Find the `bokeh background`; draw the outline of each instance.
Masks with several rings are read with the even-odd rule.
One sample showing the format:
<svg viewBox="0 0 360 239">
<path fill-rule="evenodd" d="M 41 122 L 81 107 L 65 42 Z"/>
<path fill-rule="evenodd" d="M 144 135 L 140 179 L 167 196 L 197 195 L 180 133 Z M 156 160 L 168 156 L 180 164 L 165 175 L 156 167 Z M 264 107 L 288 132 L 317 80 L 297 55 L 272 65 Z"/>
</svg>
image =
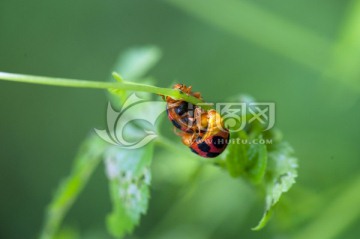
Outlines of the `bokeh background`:
<svg viewBox="0 0 360 239">
<path fill-rule="evenodd" d="M 209 101 L 220 101 L 240 93 L 246 93 L 261 101 L 276 102 L 276 124 L 294 148 L 300 163 L 298 183 L 283 199 L 269 225 L 261 232 L 253 232 L 249 229 L 258 223 L 264 203 L 252 187 L 241 181 L 233 179 L 213 166 L 204 167 L 196 184 L 188 180 L 197 162 L 183 160 L 181 156 L 158 150 L 153 165 L 153 184 L 149 210 L 132 238 L 355 238 L 360 234 L 360 185 L 359 181 L 360 101 L 360 0 L 319 0 L 287 1 L 283 0 L 163 1 L 95 1 L 19 1 L 0 0 L 0 71 L 77 79 L 106 80 L 118 55 L 130 47 L 153 44 L 162 50 L 162 59 L 150 73 L 157 81 L 158 86 L 167 87 L 174 82 L 190 84 Z M 104 91 L 53 87 L 4 82 L 0 82 L 0 238 L 36 238 L 41 228 L 45 208 L 61 178 L 68 174 L 78 146 L 93 128 L 104 128 L 107 99 Z M 102 164 L 64 221 L 64 235 L 82 238 L 111 238 L 106 232 L 104 218 L 111 208 L 106 177 Z"/>
</svg>

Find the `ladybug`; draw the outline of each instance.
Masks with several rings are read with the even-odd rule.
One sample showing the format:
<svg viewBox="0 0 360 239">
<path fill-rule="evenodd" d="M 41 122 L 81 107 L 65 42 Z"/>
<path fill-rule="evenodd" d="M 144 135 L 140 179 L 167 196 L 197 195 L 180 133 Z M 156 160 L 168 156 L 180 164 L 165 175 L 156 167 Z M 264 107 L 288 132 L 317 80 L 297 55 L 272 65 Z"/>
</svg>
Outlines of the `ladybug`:
<svg viewBox="0 0 360 239">
<path fill-rule="evenodd" d="M 196 118 L 201 119 L 202 109 L 192 104 L 182 100 L 175 100 L 168 96 L 163 98 L 167 103 L 166 109 L 168 118 L 176 128 L 184 132 L 191 133 L 195 132 L 199 128 L 196 124 Z M 172 89 L 177 89 L 186 94 L 191 95 L 201 100 L 201 96 L 199 92 L 191 92 L 192 86 L 187 87 L 186 85 L 182 84 L 176 84 Z M 202 120 L 197 120 L 200 122 Z"/>
<path fill-rule="evenodd" d="M 193 134 L 185 133 L 182 134 L 182 141 L 185 145 L 189 146 L 191 151 L 196 154 L 203 157 L 210 158 L 216 157 L 222 153 L 226 148 L 228 144 L 230 135 L 228 130 L 223 127 L 224 126 L 222 120 L 221 116 L 214 110 L 209 110 L 207 113 L 208 120 L 208 124 L 205 132 L 197 132 L 199 133 L 194 132 Z"/>
</svg>

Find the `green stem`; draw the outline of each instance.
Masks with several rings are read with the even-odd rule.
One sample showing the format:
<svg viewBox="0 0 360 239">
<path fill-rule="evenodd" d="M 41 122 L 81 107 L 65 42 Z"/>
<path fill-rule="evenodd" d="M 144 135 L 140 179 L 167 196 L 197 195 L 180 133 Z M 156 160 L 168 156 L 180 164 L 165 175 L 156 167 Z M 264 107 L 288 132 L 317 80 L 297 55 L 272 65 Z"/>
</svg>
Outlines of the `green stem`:
<svg viewBox="0 0 360 239">
<path fill-rule="evenodd" d="M 73 79 L 59 78 L 27 75 L 1 72 L 0 73 L 0 80 L 36 84 L 67 87 L 82 88 L 109 89 L 118 89 L 128 91 L 132 91 L 147 92 L 162 95 L 168 96 L 175 99 L 180 99 L 186 101 L 195 105 L 198 105 L 205 102 L 197 98 L 183 93 L 177 90 L 157 87 L 153 86 L 125 81 L 119 82 L 110 82 L 92 81 Z M 207 105 L 199 105 L 205 109 L 210 109 L 211 107 Z M 118 78 L 118 74 L 113 73 L 114 78 Z"/>
<path fill-rule="evenodd" d="M 196 190 L 199 186 L 199 179 L 204 169 L 204 164 L 200 164 L 193 168 L 193 172 L 189 176 L 189 177 L 177 191 L 176 201 L 172 202 L 172 206 L 168 209 L 164 215 L 158 222 L 153 225 L 151 230 L 149 234 L 148 233 L 148 238 L 152 239 L 154 238 L 158 238 L 159 233 L 165 228 L 169 228 L 169 223 L 180 214 L 178 213 L 183 211 L 186 204 L 191 198 Z M 210 235 L 207 236 L 210 238 Z"/>
<path fill-rule="evenodd" d="M 359 205 L 360 197 L 360 177 L 358 177 L 353 179 L 347 188 L 342 191 L 338 193 L 338 196 L 332 198 L 331 201 L 324 211 L 319 214 L 309 225 L 299 232 L 292 237 L 293 239 L 314 238 L 329 239 L 338 238 L 344 230 L 354 223 L 359 218 L 360 214 L 360 209 Z"/>
</svg>

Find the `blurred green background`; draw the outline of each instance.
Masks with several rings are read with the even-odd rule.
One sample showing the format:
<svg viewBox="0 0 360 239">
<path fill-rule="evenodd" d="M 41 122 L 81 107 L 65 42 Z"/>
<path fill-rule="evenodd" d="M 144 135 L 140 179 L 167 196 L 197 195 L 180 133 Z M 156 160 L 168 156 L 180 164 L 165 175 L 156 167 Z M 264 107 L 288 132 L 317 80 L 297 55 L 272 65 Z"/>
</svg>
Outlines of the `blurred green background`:
<svg viewBox="0 0 360 239">
<path fill-rule="evenodd" d="M 302 238 L 306 235 L 310 238 L 357 238 L 360 233 L 360 187 L 359 182 L 360 100 L 360 1 L 336 0 L 271 1 L 261 0 L 188 1 L 184 0 L 160 1 L 93 1 L 18 1 L 0 0 L 0 71 L 80 79 L 106 80 L 118 55 L 130 47 L 153 44 L 161 48 L 163 55 L 162 60 L 150 73 L 157 81 L 158 86 L 167 87 L 174 82 L 189 84 L 208 101 L 222 101 L 231 96 L 246 92 L 261 101 L 276 102 L 276 125 L 282 130 L 286 140 L 292 144 L 300 161 L 298 182 L 284 198 L 271 222 L 263 231 L 253 232 L 249 229 L 256 224 L 264 205 L 251 186 L 233 179 L 215 167 L 205 166 L 196 184 L 186 183 L 196 164 L 158 150 L 154 159 L 152 195 L 148 212 L 131 238 Z M 41 227 L 45 208 L 61 178 L 68 174 L 78 146 L 93 128 L 104 128 L 107 101 L 105 91 L 49 87 L 0 81 L 0 238 L 36 238 Z M 104 217 L 110 210 L 109 192 L 102 164 L 65 220 L 65 234 L 77 233 L 82 238 L 109 238 L 105 231 Z"/>
</svg>

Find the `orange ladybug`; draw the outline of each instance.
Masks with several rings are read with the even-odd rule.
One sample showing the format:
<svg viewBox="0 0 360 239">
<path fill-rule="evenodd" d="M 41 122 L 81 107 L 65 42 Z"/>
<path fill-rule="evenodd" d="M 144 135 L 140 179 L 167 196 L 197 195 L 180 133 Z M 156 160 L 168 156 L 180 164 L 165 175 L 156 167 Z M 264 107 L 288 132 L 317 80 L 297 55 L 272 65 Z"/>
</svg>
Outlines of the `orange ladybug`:
<svg viewBox="0 0 360 239">
<path fill-rule="evenodd" d="M 168 97 L 163 97 L 167 104 L 166 108 L 167 112 L 167 115 L 169 119 L 176 128 L 184 132 L 192 133 L 196 130 L 195 121 L 195 110 L 198 115 L 198 110 L 202 108 L 197 107 L 192 104 L 182 100 L 176 100 L 171 98 L 167 96 Z M 176 84 L 173 88 L 181 91 L 186 94 L 191 95 L 201 100 L 201 96 L 199 92 L 194 92 L 196 93 L 191 92 L 192 86 L 187 87 L 186 85 L 182 84 Z"/>
<path fill-rule="evenodd" d="M 167 102 L 166 111 L 169 119 L 175 127 L 175 128 L 180 130 L 180 133 L 176 133 L 182 138 L 182 143 L 189 147 L 191 151 L 203 157 L 212 158 L 221 154 L 226 148 L 229 141 L 229 131 L 224 128 L 222 117 L 214 110 L 205 111 L 204 109 L 182 100 L 176 100 L 169 97 L 163 97 L 163 99 Z M 192 86 L 187 87 L 185 84 L 176 84 L 173 88 L 181 91 L 186 94 L 191 95 L 199 99 L 202 99 L 199 92 L 192 93 Z"/>
<path fill-rule="evenodd" d="M 226 148 L 228 144 L 230 135 L 228 130 L 224 128 L 223 122 L 221 116 L 214 110 L 210 110 L 207 112 L 208 122 L 207 128 L 205 132 L 195 133 L 191 134 L 187 133 L 182 133 L 182 142 L 189 147 L 192 152 L 200 156 L 210 158 L 216 157 L 222 153 Z"/>
</svg>

